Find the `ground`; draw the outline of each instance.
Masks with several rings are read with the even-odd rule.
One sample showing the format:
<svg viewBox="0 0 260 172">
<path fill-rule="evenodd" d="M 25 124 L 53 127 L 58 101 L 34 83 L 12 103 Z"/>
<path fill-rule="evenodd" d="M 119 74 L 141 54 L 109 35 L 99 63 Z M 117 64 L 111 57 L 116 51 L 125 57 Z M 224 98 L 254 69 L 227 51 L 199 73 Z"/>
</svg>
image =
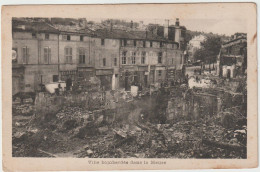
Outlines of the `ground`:
<svg viewBox="0 0 260 172">
<path fill-rule="evenodd" d="M 174 88 L 160 90 L 152 95 L 142 96 L 121 104 L 119 109 L 112 110 L 88 110 L 83 107 L 73 106 L 64 106 L 56 114 L 37 114 L 35 107 L 31 102 L 26 102 L 22 105 L 18 102 L 14 102 L 13 107 L 13 156 L 18 157 L 76 157 L 80 158 L 84 157 L 101 158 L 125 158 L 129 157 L 144 158 L 246 158 L 246 136 L 247 132 L 246 121 L 246 112 L 241 105 L 237 106 L 233 105 L 224 107 L 217 111 L 207 109 L 209 105 L 205 98 L 199 99 L 188 97 L 194 94 L 199 95 L 205 95 L 205 90 L 197 90 L 191 89 L 178 87 Z M 217 109 L 217 107 L 212 107 L 212 109 Z M 124 109 L 124 114 L 120 109 Z M 176 114 L 173 116 L 168 114 Z"/>
</svg>

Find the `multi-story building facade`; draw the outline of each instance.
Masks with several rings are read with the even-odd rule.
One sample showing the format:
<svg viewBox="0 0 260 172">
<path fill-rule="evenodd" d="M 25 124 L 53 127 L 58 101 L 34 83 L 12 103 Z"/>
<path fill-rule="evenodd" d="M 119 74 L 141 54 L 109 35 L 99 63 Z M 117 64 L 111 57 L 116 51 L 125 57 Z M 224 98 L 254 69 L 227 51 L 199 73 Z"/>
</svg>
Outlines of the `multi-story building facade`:
<svg viewBox="0 0 260 172">
<path fill-rule="evenodd" d="M 12 49 L 13 51 L 13 68 L 12 72 L 13 84 L 13 93 L 17 92 L 20 90 L 27 91 L 25 92 L 31 91 L 40 90 L 40 84 L 44 84 L 50 82 L 58 80 L 58 55 L 59 57 L 58 48 L 58 32 L 56 29 L 45 23 L 17 21 L 13 23 L 13 35 L 12 33 L 13 41 Z"/>
<path fill-rule="evenodd" d="M 19 20 L 14 20 L 13 27 L 13 53 L 15 57 L 13 61 L 13 88 L 17 90 L 28 91 L 39 91 L 40 85 L 61 80 L 70 83 L 75 83 L 84 80 L 89 80 L 91 76 L 95 76 L 99 78 L 104 89 L 108 90 L 122 88 L 129 89 L 131 85 L 135 84 L 147 87 L 151 84 L 156 83 L 169 83 L 181 76 L 177 73 L 181 73 L 183 62 L 183 51 L 181 48 L 183 37 L 183 27 L 179 27 L 179 20 L 176 21 L 176 27 L 170 26 L 163 29 L 168 33 L 160 36 L 155 32 L 113 29 L 113 27 L 93 31 L 83 27 L 82 28 L 66 26 L 53 25 L 44 21 L 31 22 Z M 15 88 L 23 85 L 25 88 Z M 175 36 L 169 38 L 170 34 Z"/>
<path fill-rule="evenodd" d="M 217 63 L 217 72 L 219 76 L 224 77 L 230 78 L 234 78 L 237 76 L 241 76 L 245 75 L 247 67 L 247 38 L 246 34 L 242 33 L 237 33 L 233 35 L 231 40 L 227 42 L 224 43 L 221 48 L 220 55 L 218 56 Z"/>
</svg>

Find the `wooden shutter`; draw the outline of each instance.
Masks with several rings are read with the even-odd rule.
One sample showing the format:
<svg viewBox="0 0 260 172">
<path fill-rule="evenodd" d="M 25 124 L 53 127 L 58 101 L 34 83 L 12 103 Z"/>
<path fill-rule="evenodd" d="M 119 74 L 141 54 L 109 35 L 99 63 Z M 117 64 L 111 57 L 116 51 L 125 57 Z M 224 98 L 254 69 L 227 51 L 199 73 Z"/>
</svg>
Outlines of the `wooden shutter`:
<svg viewBox="0 0 260 172">
<path fill-rule="evenodd" d="M 48 47 L 44 47 L 44 62 L 45 64 L 48 63 Z"/>
<path fill-rule="evenodd" d="M 49 64 L 51 64 L 51 48 L 49 47 L 48 51 L 49 50 L 48 54 L 49 58 Z"/>
<path fill-rule="evenodd" d="M 28 47 L 26 47 L 26 61 L 27 65 L 29 62 L 30 52 Z"/>
</svg>

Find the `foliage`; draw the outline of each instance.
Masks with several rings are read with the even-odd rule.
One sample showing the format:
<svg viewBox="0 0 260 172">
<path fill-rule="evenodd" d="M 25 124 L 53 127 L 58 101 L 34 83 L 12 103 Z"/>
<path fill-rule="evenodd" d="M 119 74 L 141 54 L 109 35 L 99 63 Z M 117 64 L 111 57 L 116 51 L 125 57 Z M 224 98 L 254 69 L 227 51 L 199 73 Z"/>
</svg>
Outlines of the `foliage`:
<svg viewBox="0 0 260 172">
<path fill-rule="evenodd" d="M 221 37 L 219 36 L 210 35 L 212 36 L 207 36 L 207 37 L 204 42 L 201 43 L 201 48 L 196 51 L 194 55 L 194 57 L 196 60 L 200 60 L 209 63 L 215 62 L 218 54 L 220 50 L 221 46 Z"/>
</svg>

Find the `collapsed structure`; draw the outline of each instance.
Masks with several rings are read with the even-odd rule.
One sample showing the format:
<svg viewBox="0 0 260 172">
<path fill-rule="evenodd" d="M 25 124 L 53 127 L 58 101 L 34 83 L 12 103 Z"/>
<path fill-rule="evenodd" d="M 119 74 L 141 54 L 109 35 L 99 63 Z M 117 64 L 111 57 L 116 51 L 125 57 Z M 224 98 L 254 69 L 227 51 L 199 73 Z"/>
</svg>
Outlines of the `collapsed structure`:
<svg viewBox="0 0 260 172">
<path fill-rule="evenodd" d="M 161 83 L 171 84 L 182 77 L 184 57 L 183 53 L 184 47 L 184 39 L 186 28 L 180 25 L 178 18 L 174 26 L 166 22 L 165 26 L 157 26 L 149 30 L 136 30 L 132 23 L 128 29 L 119 29 L 113 26 L 112 21 L 109 27 L 98 28 L 94 29 L 87 27 L 87 20 L 82 19 L 80 25 L 71 25 L 76 22 L 61 25 L 54 19 L 18 19 L 14 18 L 12 27 L 13 49 L 12 66 L 13 94 L 20 92 L 36 92 L 41 90 L 41 86 L 50 83 L 60 81 L 66 81 L 67 87 L 82 81 L 87 81 L 94 76 L 100 79 L 101 83 L 105 90 L 115 90 L 121 88 L 129 90 L 131 85 L 142 85 L 142 87 L 148 87 L 152 84 Z"/>
</svg>

